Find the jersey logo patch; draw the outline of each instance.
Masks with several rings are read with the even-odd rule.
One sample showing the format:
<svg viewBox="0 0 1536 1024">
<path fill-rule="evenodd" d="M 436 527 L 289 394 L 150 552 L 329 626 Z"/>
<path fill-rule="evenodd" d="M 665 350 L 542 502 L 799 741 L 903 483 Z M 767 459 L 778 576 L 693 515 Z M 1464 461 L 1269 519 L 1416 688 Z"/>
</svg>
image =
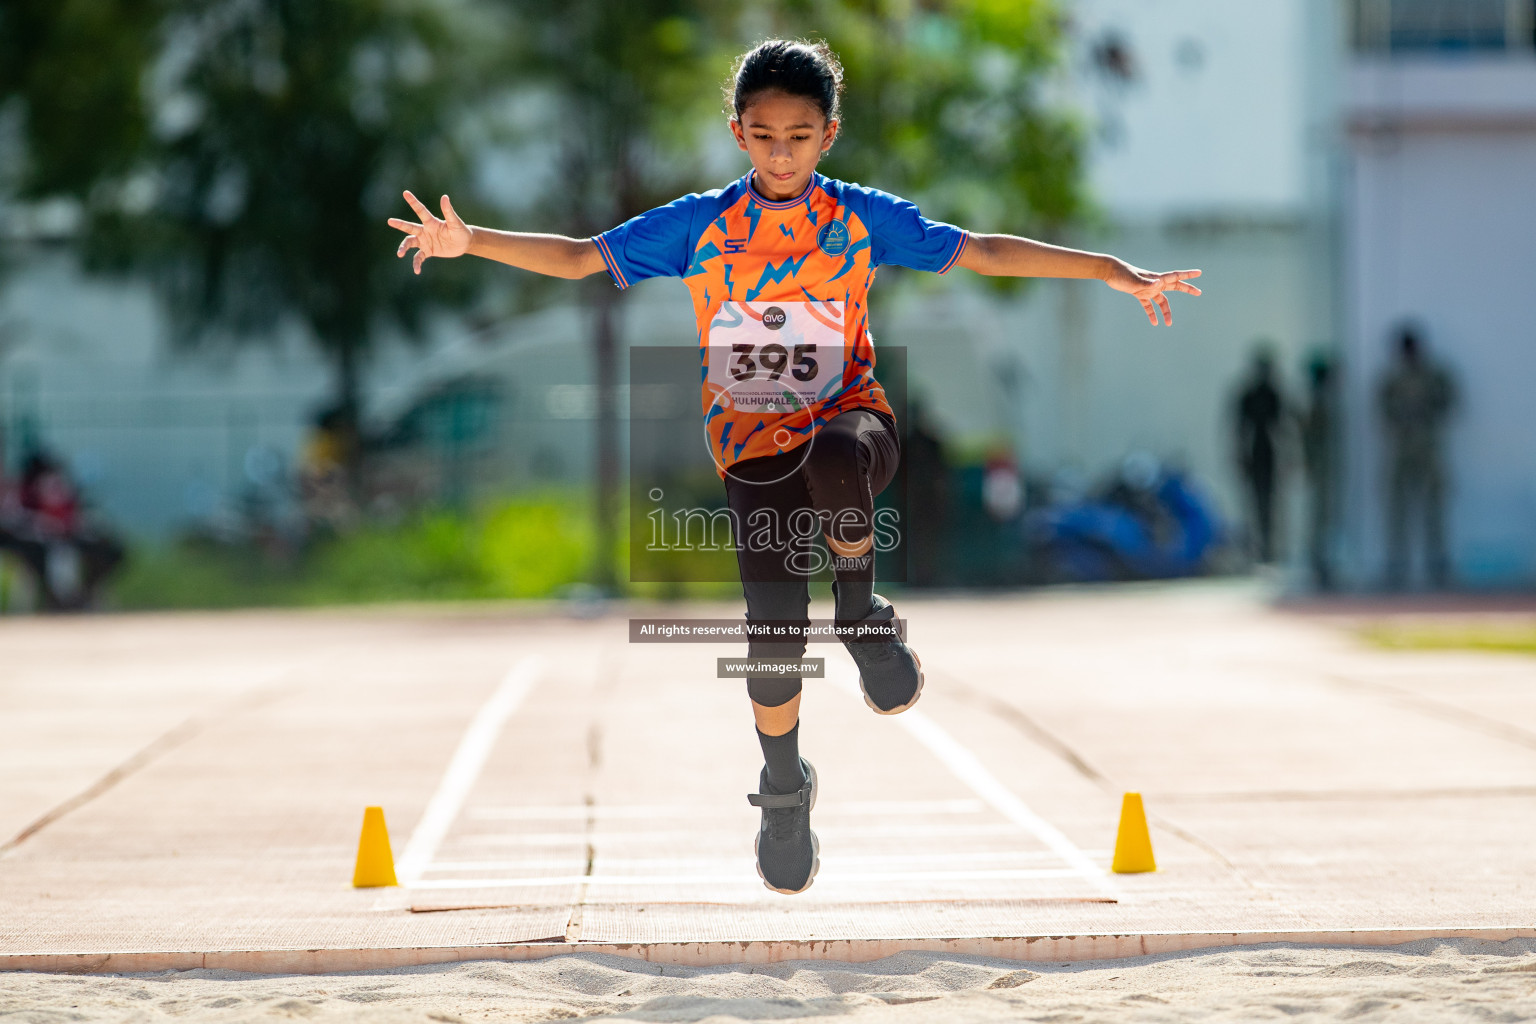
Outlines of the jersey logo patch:
<svg viewBox="0 0 1536 1024">
<path fill-rule="evenodd" d="M 737 239 L 727 238 L 725 241 L 725 252 L 728 254 L 735 254 L 743 252 L 748 242 L 746 238 Z"/>
<path fill-rule="evenodd" d="M 828 256 L 835 257 L 842 254 L 848 247 L 850 239 L 848 228 L 844 222 L 833 219 L 819 229 L 817 235 L 817 244 L 819 249 Z"/>
</svg>

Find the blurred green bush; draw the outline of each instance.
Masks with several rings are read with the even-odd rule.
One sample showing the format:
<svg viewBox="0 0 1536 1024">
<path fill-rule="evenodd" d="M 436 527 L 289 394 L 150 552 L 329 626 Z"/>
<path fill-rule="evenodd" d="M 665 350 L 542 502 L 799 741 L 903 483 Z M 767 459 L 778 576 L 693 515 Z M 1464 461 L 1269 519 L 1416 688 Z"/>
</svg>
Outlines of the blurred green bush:
<svg viewBox="0 0 1536 1024">
<path fill-rule="evenodd" d="M 395 525 L 369 524 L 345 535 L 317 540 L 304 552 L 287 558 L 252 547 L 188 538 L 169 544 L 134 548 L 128 567 L 111 588 L 111 606 L 126 610 L 301 606 L 408 601 L 526 599 L 552 598 L 579 593 L 584 581 L 594 578 L 595 541 L 590 504 L 585 495 L 554 493 L 490 501 L 468 512 L 429 509 Z M 641 584 L 621 586 L 625 595 L 666 599 L 739 596 L 739 585 L 733 584 Z M 625 580 L 627 550 L 620 549 L 613 577 Z"/>
</svg>

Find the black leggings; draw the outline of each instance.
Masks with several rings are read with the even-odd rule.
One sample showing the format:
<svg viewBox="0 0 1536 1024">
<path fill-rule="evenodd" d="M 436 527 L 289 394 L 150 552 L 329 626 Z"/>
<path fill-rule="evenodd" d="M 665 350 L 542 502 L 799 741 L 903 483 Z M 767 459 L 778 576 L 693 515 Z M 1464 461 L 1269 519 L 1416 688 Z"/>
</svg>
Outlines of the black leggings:
<svg viewBox="0 0 1536 1024">
<path fill-rule="evenodd" d="M 874 498 L 887 486 L 898 468 L 900 448 L 893 420 L 870 410 L 860 409 L 836 415 L 802 447 L 782 453 L 745 460 L 730 467 L 725 480 L 728 503 L 737 532 L 736 547 L 749 623 L 774 622 L 809 627 L 809 576 L 828 564 L 813 542 L 823 532 L 841 543 L 857 543 L 873 532 Z M 801 692 L 802 680 L 798 677 L 747 678 L 750 699 L 763 706 L 781 706 Z M 788 643 L 749 639 L 749 657 L 802 657 L 807 647 L 803 638 Z M 874 551 L 870 549 L 866 569 L 847 568 L 833 561 L 837 579 L 873 580 Z"/>
</svg>

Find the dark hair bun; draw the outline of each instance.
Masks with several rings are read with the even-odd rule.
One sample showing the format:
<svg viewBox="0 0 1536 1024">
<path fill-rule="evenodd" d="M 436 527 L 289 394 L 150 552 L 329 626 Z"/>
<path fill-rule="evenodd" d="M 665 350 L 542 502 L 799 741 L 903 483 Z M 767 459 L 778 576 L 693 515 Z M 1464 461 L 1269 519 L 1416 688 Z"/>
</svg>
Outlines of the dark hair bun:
<svg viewBox="0 0 1536 1024">
<path fill-rule="evenodd" d="M 735 116 L 739 118 L 748 104 L 760 93 L 774 91 L 811 100 L 829 121 L 840 117 L 840 102 L 843 86 L 843 69 L 837 57 L 825 43 L 773 39 L 762 42 L 738 58 L 726 87 L 727 99 Z"/>
</svg>

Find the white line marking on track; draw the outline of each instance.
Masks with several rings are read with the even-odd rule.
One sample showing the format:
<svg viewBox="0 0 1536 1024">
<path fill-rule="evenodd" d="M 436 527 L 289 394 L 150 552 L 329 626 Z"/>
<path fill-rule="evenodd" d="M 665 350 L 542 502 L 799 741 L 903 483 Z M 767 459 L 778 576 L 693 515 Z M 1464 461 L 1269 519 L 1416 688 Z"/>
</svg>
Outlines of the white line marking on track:
<svg viewBox="0 0 1536 1024">
<path fill-rule="evenodd" d="M 946 731 L 922 712 L 910 709 L 894 717 L 957 777 L 1002 815 L 1028 831 L 1069 864 L 1077 874 L 1109 896 L 1118 898 L 1118 891 L 1101 868 L 1059 830 L 1037 814 Z M 826 677 L 838 690 L 862 703 L 863 699 L 855 669 L 849 665 L 828 663 Z"/>
<path fill-rule="evenodd" d="M 818 836 L 847 839 L 896 838 L 922 843 L 938 840 L 1003 836 L 1026 838 L 1035 834 L 1025 826 L 1015 821 L 955 825 L 922 823 L 916 827 L 910 823 L 887 825 L 814 825 Z M 750 832 L 756 823 L 745 818 L 731 831 L 703 830 L 699 828 L 624 832 L 597 831 L 592 835 L 601 845 L 687 842 L 695 846 L 711 837 L 739 845 L 743 826 Z M 566 845 L 584 846 L 588 838 L 585 832 L 558 832 L 458 835 L 452 844 L 476 849 L 488 847 L 523 846 L 554 847 Z"/>
<path fill-rule="evenodd" d="M 745 885 L 756 889 L 760 883 L 744 871 L 726 875 L 713 876 L 687 875 L 580 875 L 510 878 L 417 880 L 410 888 L 417 890 L 458 890 L 569 885 L 656 886 L 696 886 Z M 1080 877 L 1080 872 L 1074 868 L 1047 869 L 984 869 L 949 871 L 863 872 L 833 879 L 828 875 L 818 874 L 819 879 L 836 881 L 842 884 L 883 884 L 895 882 L 913 882 L 928 883 L 954 881 L 1066 878 Z"/>
<path fill-rule="evenodd" d="M 543 660 L 536 655 L 524 658 L 512 667 L 491 697 L 478 711 L 463 735 L 446 771 L 397 863 L 397 878 L 402 886 L 414 886 L 433 859 L 440 844 L 458 815 L 469 792 L 475 783 L 508 718 L 514 713 L 537 681 L 543 669 Z"/>
<path fill-rule="evenodd" d="M 1060 858 L 1054 851 L 997 851 L 905 854 L 847 854 L 821 857 L 822 865 L 834 864 L 840 867 L 889 867 L 897 865 L 933 867 L 985 864 L 996 867 L 1059 862 Z M 636 871 L 649 869 L 696 870 L 735 868 L 745 864 L 750 871 L 753 859 L 735 853 L 712 856 L 649 858 L 614 857 L 599 853 L 597 862 L 610 873 L 615 870 Z M 524 872 L 533 870 L 570 868 L 572 861 L 568 858 L 464 861 L 434 861 L 426 870 L 427 874 L 458 872 Z M 1112 851 L 1085 851 L 1090 857 L 1107 862 Z"/>
<path fill-rule="evenodd" d="M 654 805 L 600 805 L 590 808 L 578 805 L 547 805 L 516 807 L 488 807 L 472 808 L 466 812 L 466 817 L 475 820 L 586 820 L 589 815 L 598 820 L 611 819 L 682 818 L 719 817 L 718 812 L 695 804 L 658 804 Z M 847 801 L 820 805 L 818 820 L 830 815 L 951 814 L 970 814 L 983 812 L 987 807 L 982 801 L 974 799 L 952 800 L 882 801 Z"/>
</svg>

